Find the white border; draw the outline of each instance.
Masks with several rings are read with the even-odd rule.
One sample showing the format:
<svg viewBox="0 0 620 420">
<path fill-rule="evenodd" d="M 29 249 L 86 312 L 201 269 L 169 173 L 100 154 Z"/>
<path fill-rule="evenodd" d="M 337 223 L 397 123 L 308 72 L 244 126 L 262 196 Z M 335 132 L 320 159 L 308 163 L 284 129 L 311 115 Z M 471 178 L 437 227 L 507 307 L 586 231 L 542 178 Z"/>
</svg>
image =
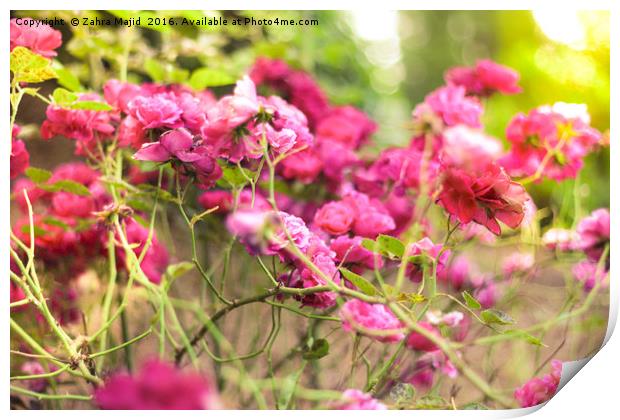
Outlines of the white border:
<svg viewBox="0 0 620 420">
<path fill-rule="evenodd" d="M 610 285 L 612 307 L 605 346 L 588 364 L 577 380 L 570 381 L 543 409 L 444 412 L 431 411 L 399 412 L 356 412 L 355 416 L 365 418 L 370 417 L 415 416 L 419 418 L 511 418 L 531 413 L 531 419 L 594 418 L 610 418 L 610 413 L 617 412 L 617 376 L 620 371 L 620 338 L 611 335 L 615 326 L 620 298 L 620 290 L 614 278 Z M 593 0 L 585 1 L 565 0 L 560 2 L 549 0 L 544 4 L 539 0 L 504 1 L 480 0 L 445 0 L 423 1 L 383 0 L 380 4 L 381 8 L 397 10 L 416 9 L 421 10 L 457 10 L 465 8 L 475 10 L 520 10 L 538 8 L 587 9 L 611 10 L 611 73 L 614 77 L 611 82 L 611 133 L 615 134 L 620 120 L 616 77 L 619 73 L 617 43 L 620 38 L 617 3 L 611 0 Z M 316 0 L 295 4 L 291 1 L 267 0 L 257 2 L 233 0 L 217 0 L 205 2 L 176 0 L 173 9 L 195 9 L 199 8 L 239 10 L 272 10 L 371 9 L 378 4 L 364 4 L 360 1 Z M 86 6 L 90 9 L 107 9 L 120 7 L 117 2 L 96 0 L 88 2 L 71 0 L 62 2 L 53 0 L 41 1 L 22 0 L 10 4 L 18 10 L 81 9 Z M 5 168 L 5 175 L 0 183 L 0 194 L 6 204 L 1 207 L 0 235 L 7 242 L 9 237 L 9 137 L 4 135 L 0 143 L 0 166 Z M 314 412 L 302 411 L 289 412 L 259 411 L 221 411 L 207 413 L 185 412 L 181 415 L 189 417 L 230 418 L 230 416 L 257 419 L 283 418 L 293 415 L 300 418 L 314 416 Z M 0 298 L 2 309 L 2 318 L 0 322 L 0 341 L 2 345 L 0 372 L 9 372 L 9 353 L 8 298 Z M 620 251 L 617 242 L 620 222 L 614 217 L 619 206 L 620 196 L 611 193 L 612 235 L 611 258 L 613 279 Z M 102 418 L 115 414 L 102 411 L 64 411 L 58 412 L 48 411 L 43 415 L 53 418 L 79 418 L 85 415 Z M 127 0 L 122 3 L 124 9 L 170 9 L 171 3 L 154 4 L 146 1 Z M 617 191 L 619 152 L 615 144 L 611 149 L 611 191 Z M 5 376 L 0 385 L 0 405 L 3 412 L 9 411 L 9 381 Z M 22 419 L 39 418 L 44 413 L 29 411 L 10 411 L 9 416 Z M 2 35 L 4 46 L 8 45 L 9 3 L 4 1 L 5 10 Z M 9 257 L 7 246 L 0 248 L 0 265 L 3 273 L 7 273 Z M 5 80 L 4 87 L 9 85 L 8 54 L 3 54 L 0 61 Z M 0 103 L 0 113 L 9 116 L 9 104 L 6 97 Z M 148 412 L 150 418 L 167 418 L 168 414 L 161 412 Z M 8 118 L 1 118 L 2 132 L 8 133 Z M 3 296 L 8 296 L 9 281 L 6 275 Z M 333 417 L 338 416 L 338 412 L 322 412 L 321 416 Z"/>
</svg>

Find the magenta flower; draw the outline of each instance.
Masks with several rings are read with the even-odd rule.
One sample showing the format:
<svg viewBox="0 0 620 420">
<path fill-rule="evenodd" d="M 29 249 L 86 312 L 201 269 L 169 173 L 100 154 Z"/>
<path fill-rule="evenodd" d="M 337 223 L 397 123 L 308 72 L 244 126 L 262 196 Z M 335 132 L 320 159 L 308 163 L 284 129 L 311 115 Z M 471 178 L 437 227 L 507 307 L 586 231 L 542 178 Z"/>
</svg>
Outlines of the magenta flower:
<svg viewBox="0 0 620 420">
<path fill-rule="evenodd" d="M 413 331 L 409 335 L 406 342 L 406 346 L 411 349 L 425 352 L 429 352 L 433 351 L 438 350 L 438 346 L 431 340 L 423 335 L 417 332 Z M 434 326 L 430 322 L 422 321 L 418 322 L 418 326 L 428 331 L 439 338 L 441 337 L 439 330 Z"/>
<path fill-rule="evenodd" d="M 473 221 L 486 227 L 496 235 L 501 235 L 501 229 L 497 221 L 501 221 L 515 230 L 520 224 L 524 216 L 524 205 L 528 197 L 523 186 L 511 180 L 501 167 L 490 162 L 476 171 L 468 172 L 458 168 L 446 168 L 443 177 L 442 189 L 438 199 L 439 204 L 450 214 L 463 224 Z"/>
<path fill-rule="evenodd" d="M 26 147 L 23 141 L 13 138 L 11 146 L 10 161 L 10 177 L 11 179 L 15 178 L 23 173 L 29 166 L 30 156 Z"/>
<path fill-rule="evenodd" d="M 387 410 L 386 406 L 378 400 L 374 399 L 371 395 L 355 389 L 348 389 L 343 392 L 341 401 L 334 403 L 332 408 L 336 410 Z"/>
<path fill-rule="evenodd" d="M 558 360 L 551 360 L 552 372 L 539 378 L 533 378 L 521 387 L 515 390 L 514 395 L 521 407 L 532 407 L 547 401 L 555 395 L 561 378 L 562 366 L 562 362 Z"/>
<path fill-rule="evenodd" d="M 164 273 L 169 263 L 169 254 L 165 247 L 162 245 L 154 234 L 151 240 L 150 245 L 145 253 L 140 266 L 147 278 L 154 284 L 159 284 Z M 137 256 L 141 255 L 146 245 L 149 234 L 149 229 L 143 226 L 133 219 L 130 218 L 125 221 L 125 233 L 128 243 L 134 247 L 133 251 Z M 123 248 L 118 245 L 117 250 L 119 263 L 124 268 L 126 256 Z"/>
<path fill-rule="evenodd" d="M 348 232 L 352 227 L 356 216 L 355 211 L 351 206 L 344 202 L 338 202 L 332 201 L 322 206 L 316 213 L 314 217 L 314 223 L 326 232 L 332 235 L 342 235 Z"/>
<path fill-rule="evenodd" d="M 152 360 L 143 364 L 140 370 L 133 376 L 126 373 L 116 373 L 107 378 L 104 384 L 94 392 L 95 401 L 100 408 L 110 410 L 193 410 L 216 409 L 220 408 L 219 398 L 214 387 L 206 377 L 194 372 L 182 372 L 170 364 L 157 360 Z"/>
<path fill-rule="evenodd" d="M 596 284 L 602 284 L 605 280 L 608 273 L 605 268 L 599 269 L 598 264 L 589 260 L 585 260 L 579 262 L 573 266 L 572 271 L 573 274 L 576 279 L 583 284 L 584 290 L 587 292 L 593 289 Z"/>
<path fill-rule="evenodd" d="M 308 118 L 309 127 L 315 127 L 318 122 L 325 116 L 329 109 L 329 105 L 325 94 L 314 80 L 309 75 L 302 71 L 290 68 L 287 63 L 281 60 L 259 57 L 256 61 L 250 72 L 250 76 L 256 85 L 266 85 L 276 90 L 293 105 L 302 111 L 304 115 Z"/>
<path fill-rule="evenodd" d="M 542 106 L 530 111 L 527 115 L 519 114 L 513 118 L 506 130 L 507 139 L 513 144 L 509 153 L 502 158 L 500 162 L 512 176 L 532 176 L 542 169 L 542 175 L 558 181 L 575 177 L 582 167 L 585 156 L 601 143 L 602 137 L 601 133 L 589 126 L 590 118 L 584 105 L 557 103 L 552 106 Z M 550 158 L 545 157 L 550 154 Z"/>
<path fill-rule="evenodd" d="M 350 149 L 355 150 L 368 141 L 369 137 L 377 128 L 376 124 L 363 112 L 351 106 L 332 108 L 326 116 L 320 121 L 316 128 L 317 141 L 319 142 L 327 140 L 341 144 Z"/>
<path fill-rule="evenodd" d="M 129 103 L 136 97 L 141 95 L 142 91 L 141 87 L 135 84 L 124 82 L 114 79 L 110 79 L 104 84 L 103 88 L 104 98 L 108 104 L 128 115 L 129 111 Z"/>
<path fill-rule="evenodd" d="M 237 162 L 245 158 L 256 158 L 262 156 L 262 149 L 260 145 L 260 139 L 253 136 L 248 136 L 247 129 L 243 127 L 258 114 L 260 107 L 254 83 L 246 76 L 238 81 L 233 94 L 225 96 L 207 111 L 207 122 L 201 127 L 201 132 L 207 144 L 213 147 L 218 156 Z"/>
<path fill-rule="evenodd" d="M 513 94 L 521 92 L 521 88 L 518 86 L 519 74 L 511 68 L 504 66 L 487 59 L 476 62 L 476 67 L 457 67 L 450 69 L 446 72 L 445 79 L 447 83 L 458 85 L 465 87 L 468 94 L 472 94 L 480 96 L 488 96 L 496 92 L 507 94 Z"/>
<path fill-rule="evenodd" d="M 276 222 L 273 212 L 256 209 L 246 209 L 242 210 L 238 210 L 230 214 L 226 220 L 226 226 L 230 233 L 238 237 L 240 242 L 245 245 L 249 253 L 253 255 L 268 252 L 269 238 L 264 237 L 267 232 L 268 227 L 273 229 Z"/>
<path fill-rule="evenodd" d="M 372 199 L 365 194 L 352 190 L 346 194 L 342 201 L 350 207 L 354 212 L 355 216 L 355 220 L 352 231 L 357 235 L 370 238 L 374 238 L 378 235 L 387 233 L 395 229 L 395 223 L 387 210 L 378 199 Z"/>
<path fill-rule="evenodd" d="M 499 292 L 497 289 L 496 283 L 491 279 L 487 278 L 487 276 L 482 275 L 472 280 L 472 283 L 477 284 L 477 286 L 473 294 L 473 295 L 479 302 L 483 308 L 487 309 L 493 307 L 497 301 L 499 296 Z"/>
<path fill-rule="evenodd" d="M 429 121 L 435 118 L 439 118 L 439 123 L 443 126 L 451 126 L 462 124 L 475 128 L 481 127 L 480 117 L 483 111 L 481 104 L 477 99 L 466 96 L 466 89 L 462 86 L 448 85 L 439 88 L 427 95 L 424 102 L 416 107 L 413 112 L 414 119 L 420 121 Z"/>
<path fill-rule="evenodd" d="M 173 165 L 179 169 L 183 175 L 187 175 L 191 174 L 196 175 L 199 184 L 206 186 L 210 185 L 221 176 L 221 169 L 213 157 L 209 148 L 203 145 L 200 141 L 194 143 L 194 138 L 188 130 L 182 128 L 165 132 L 157 142 L 143 144 L 141 148 L 134 156 L 135 159 L 157 162 L 163 162 L 172 161 Z"/>
<path fill-rule="evenodd" d="M 578 238 L 573 247 L 584 252 L 591 261 L 597 262 L 601 257 L 606 246 L 610 240 L 610 212 L 606 209 L 602 208 L 596 210 L 580 221 L 577 227 Z"/>
<path fill-rule="evenodd" d="M 276 96 L 271 96 L 268 98 L 260 98 L 262 112 L 269 116 L 269 122 L 257 124 L 252 130 L 256 136 L 264 133 L 268 143 L 276 153 L 281 154 L 291 151 L 293 149 L 301 149 L 312 145 L 314 141 L 313 135 L 309 132 L 307 118 L 299 109 Z"/>
<path fill-rule="evenodd" d="M 305 252 L 309 247 L 312 236 L 305 223 L 302 219 L 284 212 L 277 212 L 255 208 L 238 209 L 227 217 L 226 224 L 228 230 L 234 235 L 238 236 L 241 243 L 243 243 L 251 254 L 279 255 L 284 261 L 291 258 L 286 248 L 290 243 L 289 236 L 293 243 L 301 252 Z"/>
<path fill-rule="evenodd" d="M 416 361 L 412 368 L 407 369 L 401 376 L 401 381 L 412 385 L 423 390 L 427 390 L 432 387 L 434 380 L 435 374 L 438 373 L 452 379 L 458 377 L 458 371 L 449 359 L 445 355 L 441 350 L 434 350 L 421 355 Z"/>
<path fill-rule="evenodd" d="M 172 96 L 167 94 L 162 93 L 151 96 L 137 96 L 127 104 L 127 112 L 138 121 L 144 129 L 164 128 L 178 128 L 182 126 L 182 122 L 181 118 L 182 110 L 177 104 Z"/>
<path fill-rule="evenodd" d="M 459 291 L 469 284 L 473 270 L 472 264 L 468 258 L 464 255 L 458 255 L 443 270 L 437 272 L 437 279 L 442 282 L 451 286 L 455 290 Z"/>
<path fill-rule="evenodd" d="M 421 180 L 421 170 L 422 152 L 413 148 L 404 148 L 394 147 L 383 150 L 377 159 L 368 168 L 355 171 L 354 178 L 356 184 L 361 191 L 373 196 L 379 196 L 392 187 L 396 193 L 403 195 L 406 189 L 418 189 L 421 183 L 432 185 L 437 177 L 439 166 L 438 162 L 434 160 L 429 161 L 426 169 L 425 180 Z"/>
<path fill-rule="evenodd" d="M 295 179 L 305 184 L 308 184 L 314 181 L 318 176 L 323 168 L 323 162 L 318 152 L 313 149 L 305 149 L 284 158 L 278 167 L 282 176 L 287 179 Z"/>
<path fill-rule="evenodd" d="M 300 260 L 293 258 L 295 269 L 287 275 L 281 276 L 281 281 L 289 287 L 304 289 L 319 286 L 326 286 L 330 283 L 327 279 L 336 284 L 340 284 L 341 280 L 339 272 L 335 262 L 335 253 L 329 249 L 323 240 L 315 234 L 310 233 L 308 245 L 304 253 L 312 262 L 321 274 L 316 272 Z M 304 306 L 309 306 L 319 308 L 328 308 L 333 306 L 336 302 L 337 293 L 331 291 L 317 292 L 294 298 L 301 301 Z"/>
<path fill-rule="evenodd" d="M 335 252 L 336 256 L 335 258 L 337 262 L 342 263 L 346 266 L 350 267 L 353 271 L 360 271 L 364 268 L 372 269 L 376 267 L 380 269 L 383 265 L 383 260 L 381 256 L 365 248 L 361 245 L 363 238 L 359 236 L 350 237 L 347 235 L 343 235 L 335 238 L 330 242 L 330 249 Z"/>
<path fill-rule="evenodd" d="M 10 24 L 10 51 L 19 46 L 26 47 L 35 53 L 48 58 L 55 57 L 57 54 L 55 50 L 62 45 L 62 41 L 61 32 L 52 28 L 51 26 L 44 24 L 33 26 L 23 24 L 17 25 L 17 19 L 11 19 Z M 30 18 L 21 18 L 22 22 L 28 20 L 33 20 Z"/>
<path fill-rule="evenodd" d="M 385 343 L 392 343 L 400 341 L 405 337 L 404 332 L 398 332 L 404 328 L 404 324 L 397 318 L 386 305 L 380 304 L 371 304 L 357 299 L 353 299 L 346 302 L 340 309 L 340 317 L 345 331 L 356 331 L 373 339 Z"/>
<path fill-rule="evenodd" d="M 406 273 L 410 280 L 416 283 L 422 281 L 423 275 L 423 270 L 425 265 L 431 269 L 432 269 L 431 261 L 436 261 L 438 275 L 443 272 L 450 255 L 450 251 L 446 250 L 440 254 L 444 244 L 435 244 L 427 237 L 424 238 L 410 245 L 406 253 L 407 256 L 421 256 L 427 260 L 426 261 L 407 264 Z"/>
<path fill-rule="evenodd" d="M 47 119 L 42 123 L 40 131 L 43 139 L 49 139 L 55 136 L 60 135 L 77 141 L 76 154 L 86 154 L 87 150 L 93 152 L 97 141 L 110 138 L 116 130 L 112 124 L 110 112 L 102 111 L 71 109 L 63 108 L 52 104 L 47 107 L 46 114 Z M 79 101 L 93 100 L 97 101 L 100 98 L 96 95 L 84 94 L 80 96 Z"/>
</svg>

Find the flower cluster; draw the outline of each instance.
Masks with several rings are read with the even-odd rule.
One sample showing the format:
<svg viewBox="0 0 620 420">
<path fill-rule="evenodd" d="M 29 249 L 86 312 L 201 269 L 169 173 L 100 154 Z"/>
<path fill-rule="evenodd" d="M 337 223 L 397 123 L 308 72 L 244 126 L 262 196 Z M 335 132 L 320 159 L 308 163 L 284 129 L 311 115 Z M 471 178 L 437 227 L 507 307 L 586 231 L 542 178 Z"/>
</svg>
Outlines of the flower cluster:
<svg viewBox="0 0 620 420">
<path fill-rule="evenodd" d="M 50 104 L 46 111 L 46 119 L 41 126 L 41 137 L 44 139 L 50 139 L 56 136 L 63 136 L 70 139 L 76 140 L 77 144 L 76 154 L 81 155 L 96 152 L 97 144 L 103 140 L 111 138 L 115 131 L 114 127 L 111 123 L 111 116 L 108 112 L 84 109 L 68 109 L 58 105 Z M 100 99 L 98 95 L 94 94 L 81 94 L 76 102 L 93 101 L 97 102 Z"/>
<path fill-rule="evenodd" d="M 562 362 L 559 360 L 552 360 L 551 363 L 552 372 L 539 378 L 533 378 L 515 391 L 514 396 L 522 407 L 531 407 L 547 401 L 556 393 L 560 381 L 562 370 Z"/>
<path fill-rule="evenodd" d="M 447 82 L 465 87 L 468 94 L 483 96 L 488 96 L 496 92 L 504 94 L 515 94 L 521 92 L 521 88 L 518 86 L 519 74 L 511 68 L 498 64 L 490 60 L 479 60 L 474 67 L 455 67 L 446 72 L 445 78 Z"/>
<path fill-rule="evenodd" d="M 154 359 L 144 363 L 138 372 L 134 375 L 123 373 L 116 373 L 107 378 L 103 386 L 97 389 L 94 394 L 96 403 L 100 408 L 108 410 L 193 410 L 216 409 L 220 408 L 219 398 L 214 387 L 208 379 L 198 373 L 190 372 L 181 372 L 171 365 L 159 360 Z"/>
<path fill-rule="evenodd" d="M 509 124 L 506 130 L 506 136 L 512 147 L 500 162 L 512 176 L 544 176 L 559 181 L 569 178 L 575 178 L 583 166 L 583 158 L 602 142 L 602 134 L 590 126 L 590 117 L 584 104 L 580 105 L 561 103 L 557 103 L 552 106 L 542 106 L 535 109 L 526 114 L 518 114 Z"/>
<path fill-rule="evenodd" d="M 396 318 L 393 314 L 385 305 L 379 304 L 370 304 L 360 300 L 353 299 L 346 302 L 340 309 L 340 314 L 343 324 L 343 330 L 348 331 L 355 330 L 370 337 L 379 341 L 388 343 L 401 341 L 404 337 L 404 333 L 398 331 L 404 328 L 403 322 Z"/>
</svg>

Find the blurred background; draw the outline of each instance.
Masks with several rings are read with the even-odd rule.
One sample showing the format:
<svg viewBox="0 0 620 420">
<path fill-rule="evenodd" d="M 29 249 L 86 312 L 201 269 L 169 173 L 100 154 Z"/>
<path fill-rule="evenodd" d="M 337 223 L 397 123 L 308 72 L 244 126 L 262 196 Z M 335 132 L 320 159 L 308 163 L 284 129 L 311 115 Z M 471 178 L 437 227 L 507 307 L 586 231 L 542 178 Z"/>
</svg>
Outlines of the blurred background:
<svg viewBox="0 0 620 420">
<path fill-rule="evenodd" d="M 61 27 L 64 43 L 57 60 L 78 80 L 65 79 L 65 87 L 78 90 L 84 86 L 97 91 L 109 77 L 118 77 L 117 58 L 125 49 L 129 50 L 129 79 L 135 81 L 149 80 L 192 84 L 193 71 L 207 67 L 218 79 L 216 85 L 231 83 L 248 70 L 256 57 L 265 56 L 282 59 L 313 74 L 334 104 L 354 104 L 367 111 L 380 125 L 374 138 L 377 150 L 388 144 L 404 144 L 410 137 L 407 127 L 411 111 L 428 93 L 442 84 L 444 71 L 453 66 L 473 65 L 478 58 L 489 58 L 514 68 L 521 74 L 522 93 L 515 96 L 494 96 L 486 102 L 485 127 L 490 134 L 503 139 L 506 125 L 517 112 L 525 112 L 539 105 L 561 101 L 587 104 L 595 128 L 605 132 L 609 126 L 609 13 L 604 11 L 565 11 L 556 8 L 552 11 L 294 11 L 156 11 L 77 11 L 12 12 L 12 16 L 63 17 L 68 21 L 72 17 L 156 17 L 218 18 L 251 17 L 257 19 L 319 19 L 316 26 L 157 26 L 137 28 L 83 27 Z M 589 157 L 576 187 L 571 180 L 560 184 L 547 181 L 534 186 L 531 192 L 540 208 L 559 204 L 568 195 L 578 193 L 586 210 L 609 206 L 609 148 Z M 31 144 L 33 165 L 46 167 L 67 159 L 73 146 L 56 142 Z M 33 101 L 31 111 L 21 115 L 22 122 L 39 122 L 44 113 L 42 105 Z M 93 58 L 99 58 L 104 65 L 92 67 Z M 229 91 L 228 85 L 213 90 Z"/>
</svg>

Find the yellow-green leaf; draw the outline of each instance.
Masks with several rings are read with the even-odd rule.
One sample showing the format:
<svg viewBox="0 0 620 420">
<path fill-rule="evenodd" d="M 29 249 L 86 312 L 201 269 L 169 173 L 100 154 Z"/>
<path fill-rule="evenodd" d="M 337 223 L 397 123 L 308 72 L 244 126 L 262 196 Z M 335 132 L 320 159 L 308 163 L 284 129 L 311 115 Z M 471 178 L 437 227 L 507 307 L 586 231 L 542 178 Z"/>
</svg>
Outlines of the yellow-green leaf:
<svg viewBox="0 0 620 420">
<path fill-rule="evenodd" d="M 39 83 L 48 80 L 53 79 L 57 77 L 56 72 L 52 69 L 50 60 L 33 52 L 27 48 L 18 46 L 10 53 L 10 71 L 13 73 L 15 82 Z"/>
</svg>

